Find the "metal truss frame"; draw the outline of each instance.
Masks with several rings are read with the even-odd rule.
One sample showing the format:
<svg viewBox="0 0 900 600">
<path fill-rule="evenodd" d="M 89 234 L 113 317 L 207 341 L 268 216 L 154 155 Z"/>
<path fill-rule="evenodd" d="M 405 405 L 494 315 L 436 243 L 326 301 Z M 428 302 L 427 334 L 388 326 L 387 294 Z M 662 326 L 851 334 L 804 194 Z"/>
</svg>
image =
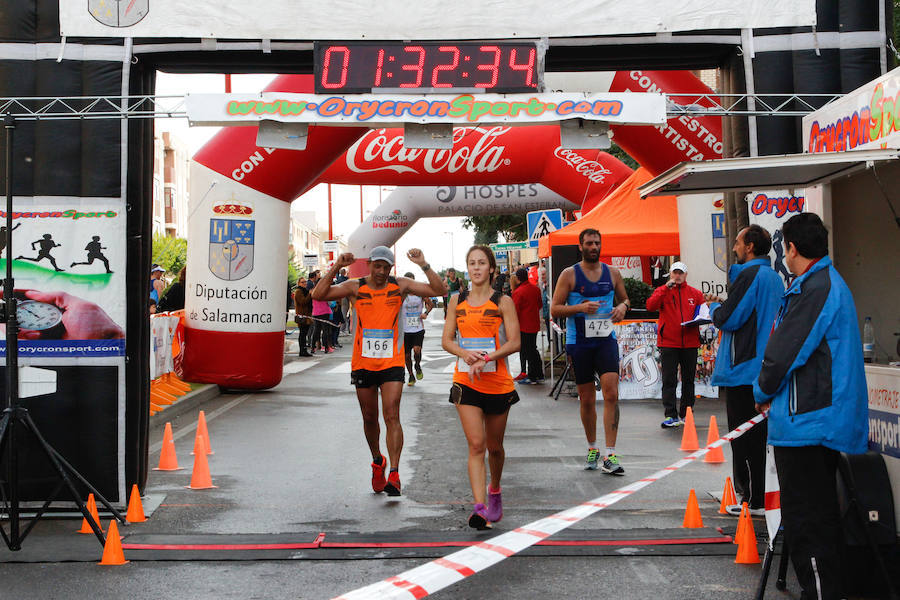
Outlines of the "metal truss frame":
<svg viewBox="0 0 900 600">
<path fill-rule="evenodd" d="M 9 115 L 18 121 L 120 119 L 143 118 L 187 118 L 184 96 L 163 96 L 145 95 L 139 96 L 49 97 L 0 97 L 0 115 Z M 667 93 L 667 114 L 669 118 L 684 116 L 723 116 L 759 117 L 768 116 L 801 117 L 843 96 L 838 94 L 691 94 Z"/>
</svg>

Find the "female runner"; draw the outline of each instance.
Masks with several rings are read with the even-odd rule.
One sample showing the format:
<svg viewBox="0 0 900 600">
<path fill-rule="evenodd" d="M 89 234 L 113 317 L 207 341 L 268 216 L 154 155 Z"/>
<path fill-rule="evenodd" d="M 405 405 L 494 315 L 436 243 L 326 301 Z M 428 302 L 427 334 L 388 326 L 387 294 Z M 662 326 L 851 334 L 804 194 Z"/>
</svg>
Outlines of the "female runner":
<svg viewBox="0 0 900 600">
<path fill-rule="evenodd" d="M 472 288 L 450 298 L 442 339 L 442 348 L 458 357 L 449 400 L 456 406 L 469 448 L 468 473 L 475 503 L 469 522 L 470 528 L 487 529 L 502 518 L 501 488 L 500 483 L 505 456 L 503 441 L 510 406 L 519 400 L 505 357 L 519 350 L 519 326 L 512 298 L 495 291 L 491 285 L 497 269 L 494 254 L 488 247 L 477 245 L 469 249 L 466 260 Z M 484 454 L 487 449 L 490 468 L 490 483 L 485 500 L 486 475 Z"/>
</svg>

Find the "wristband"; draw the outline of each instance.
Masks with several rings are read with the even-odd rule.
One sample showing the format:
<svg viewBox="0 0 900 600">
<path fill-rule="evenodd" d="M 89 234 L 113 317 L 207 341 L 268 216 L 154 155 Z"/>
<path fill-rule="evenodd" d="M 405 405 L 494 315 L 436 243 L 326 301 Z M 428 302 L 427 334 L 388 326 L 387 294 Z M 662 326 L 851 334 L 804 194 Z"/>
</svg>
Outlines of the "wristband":
<svg viewBox="0 0 900 600">
<path fill-rule="evenodd" d="M 483 353 L 482 355 L 482 359 L 485 363 L 489 363 L 492 359 L 488 354 L 489 353 Z"/>
<path fill-rule="evenodd" d="M 422 271 L 425 272 L 426 272 L 431 269 L 431 268 L 429 263 L 425 263 L 427 264 L 421 266 Z"/>
</svg>

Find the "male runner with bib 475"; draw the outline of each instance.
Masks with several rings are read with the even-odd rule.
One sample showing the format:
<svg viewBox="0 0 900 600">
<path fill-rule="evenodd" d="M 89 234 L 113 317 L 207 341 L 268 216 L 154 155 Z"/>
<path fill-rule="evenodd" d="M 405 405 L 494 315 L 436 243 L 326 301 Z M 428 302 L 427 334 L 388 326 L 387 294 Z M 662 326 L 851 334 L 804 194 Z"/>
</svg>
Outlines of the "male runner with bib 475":
<svg viewBox="0 0 900 600">
<path fill-rule="evenodd" d="M 396 278 L 389 275 L 394 263 L 394 256 L 390 249 L 380 245 L 371 250 L 368 261 L 370 273 L 367 277 L 347 280 L 337 285 L 331 285 L 334 275 L 342 268 L 351 265 L 355 259 L 351 253 L 341 254 L 328 272 L 320 280 L 312 292 L 313 299 L 328 301 L 354 297 L 356 326 L 351 365 L 351 383 L 355 386 L 363 420 L 365 436 L 372 455 L 372 488 L 377 493 L 384 491 L 391 496 L 399 496 L 401 488 L 398 470 L 403 441 L 403 434 L 399 418 L 399 407 L 404 377 L 403 325 L 400 316 L 403 301 L 407 293 L 422 297 L 441 296 L 446 292 L 445 284 L 425 260 L 420 249 L 411 249 L 407 254 L 409 260 L 420 266 L 428 279 L 428 283 L 421 283 L 404 277 Z M 385 480 L 386 459 L 380 452 L 380 431 L 378 409 L 378 394 L 380 388 L 383 416 L 386 428 L 386 442 L 390 464 L 390 473 Z"/>
<path fill-rule="evenodd" d="M 566 349 L 571 361 L 579 397 L 581 418 L 589 447 L 585 469 L 594 471 L 599 467 L 606 474 L 625 475 L 615 451 L 620 412 L 618 405 L 619 352 L 613 325 L 623 319 L 630 305 L 622 278 L 618 270 L 599 261 L 601 246 L 601 233 L 595 229 L 584 229 L 579 236 L 579 247 L 583 260 L 564 270 L 559 276 L 551 304 L 551 313 L 554 318 L 567 317 Z M 606 450 L 600 462 L 600 452 L 596 445 L 596 397 L 595 374 L 599 376 L 604 402 L 604 426 Z"/>
</svg>

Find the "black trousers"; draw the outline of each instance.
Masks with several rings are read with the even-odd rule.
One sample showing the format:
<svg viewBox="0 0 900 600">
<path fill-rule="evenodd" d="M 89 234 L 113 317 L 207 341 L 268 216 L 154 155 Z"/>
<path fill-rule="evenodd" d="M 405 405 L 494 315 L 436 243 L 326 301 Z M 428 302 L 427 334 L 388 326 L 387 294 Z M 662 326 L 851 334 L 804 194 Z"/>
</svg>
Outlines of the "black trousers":
<svg viewBox="0 0 900 600">
<path fill-rule="evenodd" d="M 685 417 L 687 407 L 693 407 L 695 399 L 694 379 L 696 372 L 697 348 L 669 348 L 659 347 L 662 376 L 662 400 L 666 417 Z M 682 389 L 680 407 L 676 408 L 676 392 L 679 366 L 681 371 Z"/>
<path fill-rule="evenodd" d="M 779 479 L 782 520 L 786 542 L 789 546 L 792 562 L 803 592 L 802 599 L 828 600 L 841 598 L 841 578 L 842 566 L 839 559 L 839 547 L 841 539 L 840 519 L 836 486 L 836 471 L 838 452 L 822 446 L 801 447 L 775 447 L 775 461 Z"/>
<path fill-rule="evenodd" d="M 530 333 L 520 332 L 520 349 L 519 353 L 521 370 L 527 373 L 529 379 L 534 380 L 544 379 L 543 367 L 540 355 L 537 349 L 537 337 L 538 333 Z"/>
<path fill-rule="evenodd" d="M 763 420 L 731 443 L 733 466 L 733 481 L 739 503 L 746 501 L 751 508 L 764 508 L 767 421 Z M 729 432 L 757 415 L 752 386 L 745 385 L 732 387 L 720 387 L 720 393 L 725 399 Z"/>
<path fill-rule="evenodd" d="M 298 324 L 299 340 L 299 351 L 302 355 L 307 349 L 310 326 L 309 324 Z"/>
</svg>

